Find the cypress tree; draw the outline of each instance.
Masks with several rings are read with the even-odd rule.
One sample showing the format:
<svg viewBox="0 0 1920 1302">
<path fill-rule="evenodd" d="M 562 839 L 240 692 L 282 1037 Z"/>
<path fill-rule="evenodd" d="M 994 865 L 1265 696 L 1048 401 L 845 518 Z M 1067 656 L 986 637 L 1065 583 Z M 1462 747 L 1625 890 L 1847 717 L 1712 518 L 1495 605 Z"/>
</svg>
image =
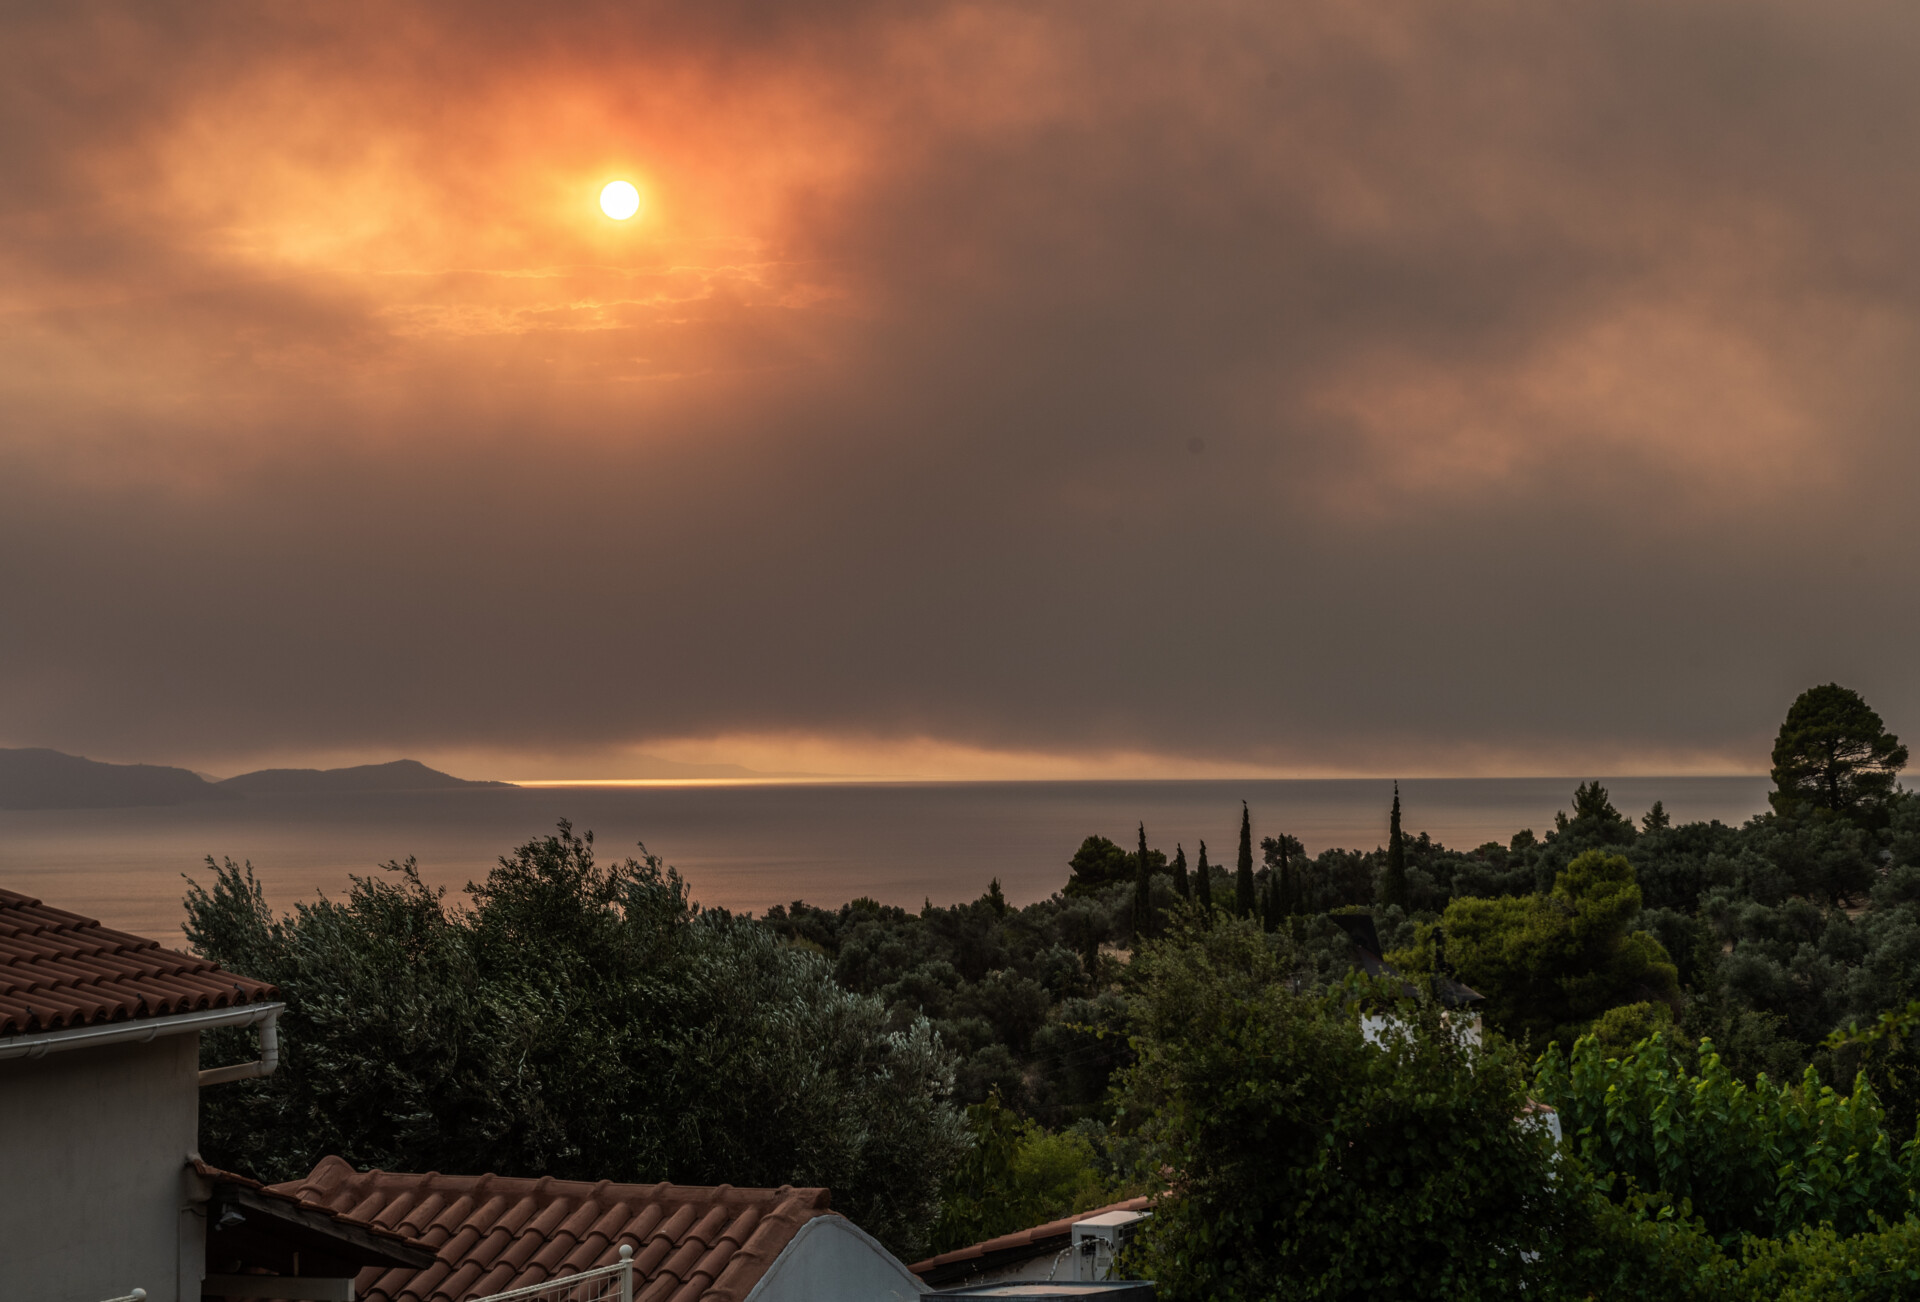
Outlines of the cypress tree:
<svg viewBox="0 0 1920 1302">
<path fill-rule="evenodd" d="M 1250 815 L 1246 804 L 1243 800 L 1243 816 L 1240 834 L 1236 876 L 1236 911 L 1242 916 L 1255 917 L 1256 909 Z"/>
<path fill-rule="evenodd" d="M 1183 846 L 1177 842 L 1176 854 L 1172 867 L 1176 891 L 1182 900 L 1192 900 L 1192 889 Z"/>
<path fill-rule="evenodd" d="M 1406 909 L 1408 889 L 1404 839 L 1402 828 L 1400 799 L 1396 780 L 1390 818 L 1390 833 L 1387 851 L 1387 865 L 1382 887 L 1384 903 Z"/>
<path fill-rule="evenodd" d="M 1138 859 L 1134 913 L 1136 943 L 1150 935 L 1152 927 L 1151 876 L 1151 862 L 1142 821 L 1139 828 Z"/>
<path fill-rule="evenodd" d="M 1213 907 L 1212 882 L 1212 871 L 1209 864 L 1206 844 L 1203 839 L 1199 844 L 1199 854 L 1196 875 L 1196 894 L 1201 910 L 1203 921 L 1210 921 Z"/>
</svg>

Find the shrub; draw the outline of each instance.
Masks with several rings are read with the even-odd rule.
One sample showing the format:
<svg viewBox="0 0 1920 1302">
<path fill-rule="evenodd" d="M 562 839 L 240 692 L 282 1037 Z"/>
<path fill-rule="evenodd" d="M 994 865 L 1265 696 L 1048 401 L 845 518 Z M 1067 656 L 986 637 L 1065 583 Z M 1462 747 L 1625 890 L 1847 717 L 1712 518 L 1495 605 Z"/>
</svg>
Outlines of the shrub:
<svg viewBox="0 0 1920 1302">
<path fill-rule="evenodd" d="M 881 1001 L 839 988 L 819 955 L 784 943 L 767 927 L 690 906 L 681 879 L 654 860 L 596 863 L 591 844 L 562 823 L 558 834 L 524 845 L 470 891 L 471 908 L 450 910 L 409 865 L 391 865 L 391 879 L 357 878 L 345 901 L 321 900 L 274 917 L 250 873 L 227 863 L 187 898 L 188 935 L 199 950 L 233 969 L 276 983 L 286 1001 L 282 1068 L 272 1077 L 203 1092 L 201 1138 L 208 1159 L 269 1179 L 292 1178 L 329 1153 L 383 1168 L 650 1182 L 827 1185 L 838 1209 L 905 1256 L 918 1253 L 937 1209 L 940 1180 L 967 1143 L 960 1115 L 949 1103 L 954 1062 L 924 1018 L 893 1028 Z M 210 1055 L 236 1048 L 208 1036 Z"/>
<path fill-rule="evenodd" d="M 1522 1064 L 1502 1041 L 1479 1051 L 1461 1043 L 1430 1003 L 1393 1002 L 1393 1031 L 1376 1047 L 1361 1035 L 1360 1016 L 1400 989 L 1352 980 L 1328 992 L 1296 993 L 1291 951 L 1282 937 L 1264 935 L 1256 922 L 1223 921 L 1207 932 L 1179 924 L 1167 940 L 1146 946 L 1135 959 L 1134 1044 L 1138 1060 L 1119 1085 L 1123 1123 L 1136 1127 L 1151 1165 L 1169 1173 L 1170 1187 L 1146 1228 L 1138 1262 L 1169 1299 L 1528 1296 L 1527 1283 L 1548 1278 L 1541 1256 L 1563 1239 L 1566 1197 L 1552 1185 L 1549 1143 L 1538 1128 L 1515 1123 L 1524 1101 Z"/>
<path fill-rule="evenodd" d="M 1700 1044 L 1698 1076 L 1676 1063 L 1665 1033 L 1657 1033 L 1620 1057 L 1609 1057 L 1594 1036 L 1578 1041 L 1569 1060 L 1553 1045 L 1540 1061 L 1536 1082 L 1537 1096 L 1559 1109 L 1565 1138 L 1580 1160 L 1624 1198 L 1631 1192 L 1663 1195 L 1690 1209 L 1721 1242 L 1731 1244 L 1744 1234 L 1765 1237 L 1788 1234 L 1803 1225 L 1829 1223 L 1844 1235 L 1870 1231 L 1879 1217 L 1902 1216 L 1911 1202 L 1913 1146 L 1904 1154 L 1888 1133 L 1870 1083 L 1861 1075 L 1850 1095 L 1837 1094 L 1809 1067 L 1797 1088 L 1774 1084 L 1762 1074 L 1750 1085 L 1732 1077 L 1709 1041 Z"/>
</svg>

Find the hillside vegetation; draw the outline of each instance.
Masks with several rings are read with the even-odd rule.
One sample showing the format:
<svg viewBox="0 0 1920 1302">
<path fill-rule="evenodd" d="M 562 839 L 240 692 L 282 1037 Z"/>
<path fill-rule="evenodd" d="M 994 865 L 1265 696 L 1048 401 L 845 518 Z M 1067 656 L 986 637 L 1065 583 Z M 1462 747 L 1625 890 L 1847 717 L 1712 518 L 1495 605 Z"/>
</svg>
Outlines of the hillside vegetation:
<svg viewBox="0 0 1920 1302">
<path fill-rule="evenodd" d="M 1307 852 L 1284 834 L 1254 844 L 1248 810 L 1228 861 L 1090 835 L 1067 860 L 1060 892 L 1015 909 L 994 881 L 973 901 L 910 911 L 862 899 L 832 908 L 792 901 L 756 919 L 699 909 L 671 870 L 648 858 L 604 867 L 571 828 L 518 849 L 456 909 L 404 865 L 356 884 L 349 898 L 273 915 L 246 869 L 226 864 L 188 899 L 189 935 L 210 956 L 281 985 L 289 1001 L 287 1062 L 278 1076 L 206 1095 L 208 1156 L 274 1178 L 296 1173 L 328 1151 L 375 1165 L 624 1179 L 829 1184 L 838 1205 L 905 1256 L 953 1248 L 1140 1191 L 1162 1195 L 1132 1268 L 1158 1277 L 1165 1297 L 1895 1298 L 1920 1292 L 1920 1143 L 1920 801 L 1896 785 L 1907 752 L 1857 694 L 1829 684 L 1796 700 L 1779 732 L 1770 809 L 1742 825 L 1674 824 L 1660 804 L 1629 818 L 1597 783 L 1581 783 L 1551 827 L 1462 851 L 1404 831 L 1397 795 L 1384 847 Z M 1445 978 L 1477 990 L 1486 1034 L 1477 1048 L 1428 992 Z M 1398 976 L 1365 976 L 1339 914 L 1365 912 Z M 1378 1046 L 1360 1036 L 1369 1011 L 1401 1029 Z M 1538 1105 L 1558 1108 L 1567 1142 L 1550 1145 Z"/>
</svg>

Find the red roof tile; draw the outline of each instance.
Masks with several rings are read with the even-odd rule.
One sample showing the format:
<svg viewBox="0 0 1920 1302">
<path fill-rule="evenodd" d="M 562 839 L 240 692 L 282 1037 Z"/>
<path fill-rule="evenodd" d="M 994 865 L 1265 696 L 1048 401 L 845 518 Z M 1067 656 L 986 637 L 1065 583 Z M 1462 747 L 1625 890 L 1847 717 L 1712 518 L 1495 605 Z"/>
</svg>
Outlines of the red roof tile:
<svg viewBox="0 0 1920 1302">
<path fill-rule="evenodd" d="M 953 1280 L 999 1263 L 1038 1255 L 1070 1240 L 1073 1224 L 1107 1213 L 1125 1211 L 1148 1211 L 1153 1200 L 1148 1195 L 1084 1211 L 1053 1221 L 948 1252 L 913 1264 L 909 1270 L 940 1288 Z"/>
<path fill-rule="evenodd" d="M 825 1189 L 749 1189 L 575 1182 L 563 1180 L 357 1171 L 339 1157 L 327 1157 L 304 1179 L 271 1188 L 412 1239 L 435 1250 L 437 1263 L 420 1271 L 370 1268 L 358 1275 L 355 1292 L 365 1302 L 455 1302 L 541 1283 L 558 1276 L 616 1263 L 622 1243 L 634 1247 L 636 1302 L 741 1302 L 803 1225 L 829 1210 Z"/>
<path fill-rule="evenodd" d="M 285 1189 L 270 1187 L 248 1177 L 212 1166 L 199 1157 L 190 1155 L 188 1164 L 195 1173 L 213 1185 L 228 1185 L 247 1190 L 269 1199 L 318 1214 L 335 1223 L 357 1229 L 404 1252 L 427 1247 L 406 1235 L 345 1213 Z"/>
<path fill-rule="evenodd" d="M 49 1031 L 268 1001 L 278 993 L 271 985 L 224 971 L 211 961 L 159 947 L 157 943 L 104 927 L 93 919 L 48 906 L 25 895 L 0 888 L 0 1036 Z"/>
</svg>

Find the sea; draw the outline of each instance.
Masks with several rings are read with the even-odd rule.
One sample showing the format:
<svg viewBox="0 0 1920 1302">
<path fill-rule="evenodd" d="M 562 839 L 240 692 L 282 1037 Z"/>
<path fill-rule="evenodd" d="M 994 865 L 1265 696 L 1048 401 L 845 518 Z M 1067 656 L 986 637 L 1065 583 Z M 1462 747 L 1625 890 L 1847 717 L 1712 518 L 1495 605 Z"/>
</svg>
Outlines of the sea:
<svg viewBox="0 0 1920 1302">
<path fill-rule="evenodd" d="M 551 832 L 561 819 L 593 834 L 601 857 L 639 855 L 641 845 L 681 871 L 698 903 L 752 913 L 795 900 L 832 907 L 861 896 L 912 909 L 977 899 L 995 877 L 1015 905 L 1043 899 L 1065 884 L 1070 857 L 1086 836 L 1099 834 L 1131 849 L 1144 822 L 1150 845 L 1170 853 L 1181 844 L 1192 862 L 1203 840 L 1214 862 L 1233 861 L 1243 800 L 1256 837 L 1290 833 L 1314 853 L 1329 847 L 1372 849 L 1386 842 L 1392 782 L 1372 779 L 1271 780 L 939 782 L 706 782 L 608 786 L 478 787 L 435 792 L 265 796 L 240 801 L 106 810 L 0 811 L 0 885 L 169 945 L 181 945 L 182 900 L 189 880 L 208 881 L 207 857 L 251 862 L 274 909 L 346 892 L 354 875 L 377 875 L 385 862 L 415 857 L 424 879 L 455 897 L 517 845 Z M 1525 827 L 1542 834 L 1571 802 L 1574 778 L 1402 779 L 1403 827 L 1459 849 L 1508 839 Z M 1601 778 L 1617 808 L 1636 819 L 1658 799 L 1675 820 L 1739 823 L 1764 809 L 1770 782 L 1764 776 Z"/>
</svg>

